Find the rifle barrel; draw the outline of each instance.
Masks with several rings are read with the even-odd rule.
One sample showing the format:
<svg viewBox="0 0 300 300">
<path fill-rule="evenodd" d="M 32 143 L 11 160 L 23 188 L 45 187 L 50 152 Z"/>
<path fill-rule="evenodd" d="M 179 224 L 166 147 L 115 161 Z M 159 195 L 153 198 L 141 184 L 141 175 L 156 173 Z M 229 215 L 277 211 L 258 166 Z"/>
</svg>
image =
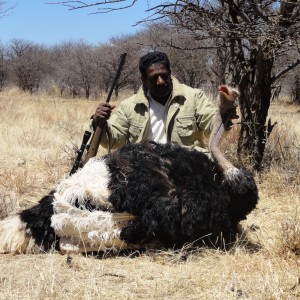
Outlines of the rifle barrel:
<svg viewBox="0 0 300 300">
<path fill-rule="evenodd" d="M 123 65 L 124 65 L 126 56 L 127 56 L 127 53 L 122 53 L 124 54 L 121 54 L 120 58 L 120 62 L 116 73 L 111 87 L 106 100 L 107 104 L 110 101 L 112 94 L 118 79 L 119 79 Z"/>
<path fill-rule="evenodd" d="M 106 122 L 104 121 L 105 122 L 100 122 L 100 123 L 97 127 L 92 137 L 89 150 L 86 157 L 86 161 L 93 157 L 95 157 L 97 153 L 101 140 L 104 131 L 106 126 Z M 106 100 L 107 104 L 110 101 L 113 91 L 118 80 L 120 76 L 122 68 L 125 62 L 125 59 L 127 55 L 127 53 L 123 53 L 122 55 L 121 53 L 119 65 L 115 76 L 111 87 Z"/>
</svg>

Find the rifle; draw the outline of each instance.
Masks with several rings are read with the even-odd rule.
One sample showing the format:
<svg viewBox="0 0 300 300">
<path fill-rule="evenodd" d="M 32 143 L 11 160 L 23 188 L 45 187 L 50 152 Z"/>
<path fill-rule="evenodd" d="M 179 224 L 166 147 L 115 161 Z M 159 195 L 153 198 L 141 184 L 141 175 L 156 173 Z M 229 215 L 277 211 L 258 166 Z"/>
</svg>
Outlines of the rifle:
<svg viewBox="0 0 300 300">
<path fill-rule="evenodd" d="M 74 174 L 77 170 L 79 167 L 81 163 L 81 159 L 83 154 L 91 135 L 91 132 L 86 130 L 84 133 L 81 146 L 79 150 L 77 152 L 77 156 L 73 166 L 70 172 L 70 175 Z"/>
<path fill-rule="evenodd" d="M 106 124 L 106 120 L 102 120 L 98 125 L 96 129 L 93 134 L 89 147 L 88 146 L 87 144 L 91 135 L 91 132 L 87 131 L 85 131 L 80 149 L 77 152 L 77 157 L 70 173 L 70 175 L 74 174 L 77 170 L 79 167 L 81 163 L 81 159 L 85 149 L 87 150 L 86 158 L 84 164 L 91 158 L 96 156 L 99 147 L 103 132 L 105 130 Z M 109 102 L 116 84 L 120 76 L 122 68 L 125 62 L 125 60 L 127 53 L 123 53 L 120 57 L 120 62 L 110 90 L 106 99 L 106 103 L 108 103 Z"/>
</svg>

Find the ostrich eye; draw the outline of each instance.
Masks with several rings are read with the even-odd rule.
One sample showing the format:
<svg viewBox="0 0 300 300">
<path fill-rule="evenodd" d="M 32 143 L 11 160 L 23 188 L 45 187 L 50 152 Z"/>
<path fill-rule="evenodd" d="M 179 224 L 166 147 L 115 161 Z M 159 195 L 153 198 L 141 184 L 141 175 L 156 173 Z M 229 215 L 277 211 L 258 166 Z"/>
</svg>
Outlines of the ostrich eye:
<svg viewBox="0 0 300 300">
<path fill-rule="evenodd" d="M 234 90 L 233 89 L 232 94 L 233 98 L 236 98 L 240 96 L 238 95 L 240 95 L 238 91 Z"/>
</svg>

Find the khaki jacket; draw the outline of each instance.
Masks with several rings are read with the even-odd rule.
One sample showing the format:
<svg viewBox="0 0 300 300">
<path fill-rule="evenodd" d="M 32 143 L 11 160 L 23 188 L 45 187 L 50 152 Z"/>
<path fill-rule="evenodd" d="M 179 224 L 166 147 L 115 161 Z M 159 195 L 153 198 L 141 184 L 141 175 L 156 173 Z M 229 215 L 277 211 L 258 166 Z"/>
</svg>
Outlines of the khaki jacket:
<svg viewBox="0 0 300 300">
<path fill-rule="evenodd" d="M 177 79 L 172 76 L 173 90 L 171 98 L 167 105 L 166 122 L 166 128 L 167 142 L 204 151 L 207 146 L 207 139 L 211 131 L 214 117 L 217 111 L 216 106 L 210 102 L 201 89 L 195 89 L 183 84 L 179 83 Z M 133 143 L 145 142 L 147 135 L 149 123 L 149 103 L 142 86 L 136 94 L 127 99 L 123 100 L 119 105 L 116 112 L 111 117 L 108 121 L 108 132 L 110 139 L 110 145 L 111 149 L 116 149 L 128 142 Z M 107 139 L 103 137 L 100 144 L 105 147 L 107 146 Z"/>
</svg>

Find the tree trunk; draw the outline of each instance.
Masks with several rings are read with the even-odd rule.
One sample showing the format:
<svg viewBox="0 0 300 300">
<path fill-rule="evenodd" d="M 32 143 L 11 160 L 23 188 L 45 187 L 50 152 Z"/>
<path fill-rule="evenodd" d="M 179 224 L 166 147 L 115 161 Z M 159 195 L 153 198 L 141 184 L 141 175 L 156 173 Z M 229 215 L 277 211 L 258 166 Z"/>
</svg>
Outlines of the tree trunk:
<svg viewBox="0 0 300 300">
<path fill-rule="evenodd" d="M 241 129 L 238 144 L 238 156 L 240 160 L 249 159 L 255 170 L 260 170 L 262 167 L 262 163 L 266 142 L 269 135 L 274 127 L 269 119 L 268 126 L 266 124 L 271 97 L 271 73 L 273 66 L 273 59 L 265 57 L 266 47 L 263 52 L 262 46 L 258 46 L 257 50 L 252 51 L 252 72 L 249 72 L 241 78 L 239 88 L 240 86 L 241 98 L 240 102 L 241 114 Z"/>
</svg>

